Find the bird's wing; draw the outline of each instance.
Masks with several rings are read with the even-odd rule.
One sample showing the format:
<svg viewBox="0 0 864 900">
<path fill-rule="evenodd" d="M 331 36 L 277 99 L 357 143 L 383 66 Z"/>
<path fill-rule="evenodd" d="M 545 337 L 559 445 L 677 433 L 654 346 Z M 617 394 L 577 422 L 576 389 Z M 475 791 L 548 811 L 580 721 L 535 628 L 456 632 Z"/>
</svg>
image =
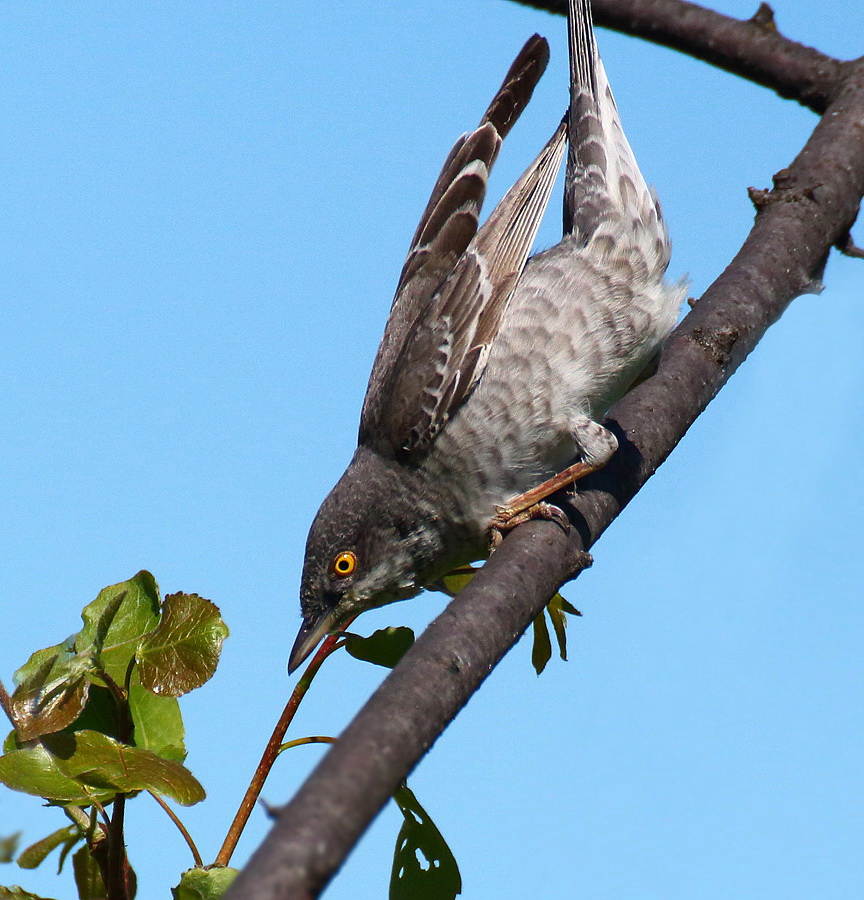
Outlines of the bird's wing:
<svg viewBox="0 0 864 900">
<path fill-rule="evenodd" d="M 478 223 L 489 174 L 504 138 L 529 102 L 535 86 L 546 68 L 549 52 L 546 40 L 536 34 L 527 41 L 507 73 L 502 84 L 475 130 L 459 138 L 445 161 L 411 243 L 382 340 L 371 373 L 360 422 L 360 443 L 374 447 L 386 456 L 403 455 L 412 439 L 405 427 L 405 413 L 395 411 L 392 404 L 394 387 L 399 380 L 407 343 L 433 322 L 435 302 L 444 285 L 455 276 L 461 260 L 477 234 Z M 411 398 L 419 405 L 425 401 L 422 395 Z M 430 368 L 438 364 L 430 353 Z"/>
<path fill-rule="evenodd" d="M 562 123 L 534 163 L 508 192 L 460 258 L 451 275 L 434 295 L 425 315 L 415 323 L 406 340 L 391 379 L 385 428 L 388 445 L 405 457 L 422 454 L 473 389 L 482 374 L 504 312 L 523 269 L 547 205 L 566 146 L 566 125 Z"/>
<path fill-rule="evenodd" d="M 592 26 L 590 0 L 569 0 L 568 28 L 570 52 L 570 79 L 569 148 L 565 181 L 564 232 L 571 235 L 595 257 L 612 257 L 633 270 L 634 277 L 659 278 L 669 263 L 670 247 L 667 232 L 656 197 L 646 184 L 622 128 L 617 108 L 597 48 Z"/>
</svg>

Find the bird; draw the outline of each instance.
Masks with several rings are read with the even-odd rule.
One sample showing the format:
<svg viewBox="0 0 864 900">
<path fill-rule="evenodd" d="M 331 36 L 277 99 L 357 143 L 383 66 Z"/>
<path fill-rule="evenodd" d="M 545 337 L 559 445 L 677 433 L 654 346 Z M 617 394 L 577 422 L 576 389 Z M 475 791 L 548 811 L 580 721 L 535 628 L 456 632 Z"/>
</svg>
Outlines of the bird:
<svg viewBox="0 0 864 900">
<path fill-rule="evenodd" d="M 535 34 L 523 46 L 477 127 L 458 139 L 447 157 L 409 248 L 363 402 L 356 453 L 314 518 L 307 541 L 300 590 L 302 624 L 289 658 L 289 671 L 295 671 L 324 637 L 364 610 L 410 598 L 453 569 L 489 555 L 505 531 L 531 517 L 567 519 L 546 497 L 606 464 L 618 447 L 615 436 L 601 424 L 606 411 L 649 369 L 677 319 L 687 286 L 664 280 L 672 248 L 657 197 L 644 180 L 622 127 L 594 36 L 590 0 L 568 0 L 570 96 L 567 113 L 541 151 L 481 226 L 479 218 L 489 175 L 504 138 L 527 105 L 549 59 L 548 41 Z M 528 258 L 566 152 L 562 240 Z"/>
</svg>

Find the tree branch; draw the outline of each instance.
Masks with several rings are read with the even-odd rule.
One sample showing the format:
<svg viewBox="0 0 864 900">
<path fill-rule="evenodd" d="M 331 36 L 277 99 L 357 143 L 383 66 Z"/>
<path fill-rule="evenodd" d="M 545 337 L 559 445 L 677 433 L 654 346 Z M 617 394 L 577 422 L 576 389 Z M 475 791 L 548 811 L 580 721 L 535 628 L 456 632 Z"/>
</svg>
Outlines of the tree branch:
<svg viewBox="0 0 864 900">
<path fill-rule="evenodd" d="M 764 47 L 785 39 L 755 34 L 734 57 L 740 60 L 739 75 L 760 71 L 758 80 L 815 108 L 826 102 L 826 113 L 794 162 L 775 176 L 773 190 L 754 192 L 758 210 L 754 227 L 734 260 L 702 297 L 668 341 L 657 374 L 630 392 L 610 413 L 607 424 L 617 435 L 621 447 L 607 468 L 584 481 L 570 513 L 575 526 L 567 537 L 553 522 L 531 522 L 515 530 L 463 592 L 435 620 L 362 709 L 280 815 L 279 820 L 227 895 L 232 899 L 314 898 L 323 889 L 373 818 L 560 585 L 591 563 L 585 550 L 591 546 L 670 453 L 694 421 L 796 295 L 820 287 L 819 280 L 831 247 L 848 236 L 864 192 L 864 61 L 843 64 L 801 47 L 793 53 L 764 54 Z M 694 9 L 691 39 L 698 42 L 699 21 L 730 20 L 675 0 L 638 3 L 660 22 L 650 36 L 662 33 L 671 46 L 671 25 L 663 26 L 671 10 Z M 634 10 L 632 0 L 595 0 L 599 21 L 609 25 L 612 10 Z M 784 65 L 795 55 L 807 59 L 797 89 Z M 764 27 L 732 22 L 730 34 L 751 34 Z M 825 75 L 819 89 L 814 74 L 820 65 L 825 72 L 844 72 L 842 82 Z"/>
<path fill-rule="evenodd" d="M 739 20 L 682 0 L 596 0 L 592 3 L 595 24 L 648 40 L 680 51 L 776 91 L 783 98 L 796 100 L 816 112 L 823 113 L 843 81 L 850 65 L 783 37 L 776 29 L 772 9 L 763 2 L 750 20 Z M 521 4 L 566 16 L 567 0 L 516 0 Z"/>
</svg>

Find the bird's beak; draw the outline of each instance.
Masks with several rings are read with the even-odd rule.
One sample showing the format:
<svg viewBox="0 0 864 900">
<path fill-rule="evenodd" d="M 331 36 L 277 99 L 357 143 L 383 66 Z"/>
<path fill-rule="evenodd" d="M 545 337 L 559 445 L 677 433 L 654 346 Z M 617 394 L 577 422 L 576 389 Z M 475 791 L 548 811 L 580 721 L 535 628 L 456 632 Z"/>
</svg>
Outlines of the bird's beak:
<svg viewBox="0 0 864 900">
<path fill-rule="evenodd" d="M 288 674 L 293 673 L 315 649 L 322 639 L 339 625 L 339 617 L 336 609 L 333 609 L 314 622 L 304 621 L 300 629 L 289 657 L 288 668 Z"/>
</svg>

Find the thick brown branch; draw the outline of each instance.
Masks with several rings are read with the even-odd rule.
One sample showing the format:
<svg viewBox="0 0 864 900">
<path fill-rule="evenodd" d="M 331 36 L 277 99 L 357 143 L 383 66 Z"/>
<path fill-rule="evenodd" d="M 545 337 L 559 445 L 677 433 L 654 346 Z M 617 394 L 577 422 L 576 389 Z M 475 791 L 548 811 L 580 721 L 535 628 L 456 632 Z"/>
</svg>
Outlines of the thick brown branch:
<svg viewBox="0 0 864 900">
<path fill-rule="evenodd" d="M 373 818 L 562 582 L 578 573 L 588 561 L 583 549 L 591 546 L 678 443 L 692 423 L 794 297 L 817 284 L 829 249 L 848 234 L 864 191 L 864 65 L 848 65 L 849 76 L 797 159 L 775 177 L 775 188 L 761 197 L 755 225 L 738 255 L 696 305 L 668 342 L 657 374 L 630 393 L 610 413 L 609 424 L 617 433 L 622 447 L 606 469 L 587 480 L 572 513 L 577 526 L 567 538 L 553 522 L 534 522 L 516 529 L 468 587 L 437 618 L 363 708 L 291 802 L 228 896 L 233 899 L 313 898 L 323 889 Z"/>
<path fill-rule="evenodd" d="M 843 80 L 847 64 L 784 37 L 775 29 L 769 7 L 762 3 L 751 20 L 740 21 L 682 0 L 593 0 L 593 10 L 596 24 L 655 42 L 681 51 L 774 90 L 782 97 L 796 100 L 819 113 L 823 113 Z M 567 0 L 517 0 L 523 4 L 566 16 Z"/>
</svg>

